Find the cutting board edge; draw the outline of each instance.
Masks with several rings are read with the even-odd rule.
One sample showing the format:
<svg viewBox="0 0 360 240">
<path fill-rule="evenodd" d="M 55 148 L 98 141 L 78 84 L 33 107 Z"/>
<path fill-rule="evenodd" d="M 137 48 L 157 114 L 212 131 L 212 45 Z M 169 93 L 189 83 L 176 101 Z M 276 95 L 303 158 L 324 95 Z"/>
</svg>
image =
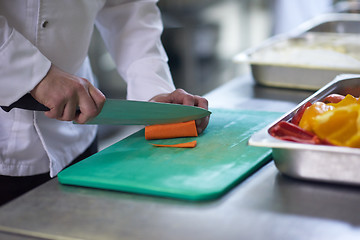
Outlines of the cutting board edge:
<svg viewBox="0 0 360 240">
<path fill-rule="evenodd" d="M 162 191 L 154 189 L 145 188 L 137 187 L 127 187 L 126 185 L 122 185 L 105 183 L 101 183 L 94 181 L 76 179 L 77 184 L 74 184 L 74 178 L 70 176 L 70 178 L 62 176 L 62 172 L 59 173 L 57 178 L 60 184 L 79 187 L 85 187 L 93 189 L 101 190 L 105 190 L 118 191 L 123 193 L 153 196 L 190 201 L 209 201 L 214 200 L 219 198 L 228 192 L 245 179 L 249 177 L 266 164 L 272 160 L 272 152 L 270 148 L 264 155 L 263 160 L 254 165 L 248 173 L 242 175 L 231 184 L 218 189 L 218 190 L 211 189 L 207 192 L 204 192 L 196 194 L 191 194 L 187 193 L 183 194 L 178 192 L 170 192 L 167 188 L 167 191 Z"/>
</svg>

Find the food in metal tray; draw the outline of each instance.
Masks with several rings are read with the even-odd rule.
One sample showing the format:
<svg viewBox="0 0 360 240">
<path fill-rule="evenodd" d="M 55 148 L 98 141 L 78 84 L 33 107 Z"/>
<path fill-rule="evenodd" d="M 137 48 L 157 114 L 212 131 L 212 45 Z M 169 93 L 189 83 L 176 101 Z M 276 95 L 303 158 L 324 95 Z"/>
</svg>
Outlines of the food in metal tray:
<svg viewBox="0 0 360 240">
<path fill-rule="evenodd" d="M 311 180 L 331 183 L 357 185 L 360 186 L 360 148 L 347 147 L 330 145 L 310 144 L 302 143 L 291 141 L 284 141 L 270 135 L 269 130 L 282 121 L 290 123 L 297 123 L 297 128 L 300 121 L 299 117 L 295 117 L 296 113 L 309 101 L 311 105 L 316 102 L 321 102 L 328 103 L 332 101 L 334 103 L 340 101 L 333 101 L 340 98 L 342 99 L 348 94 L 358 97 L 360 96 L 360 75 L 350 74 L 344 74 L 338 76 L 332 81 L 304 100 L 297 106 L 293 109 L 265 128 L 253 134 L 250 138 L 248 143 L 252 146 L 267 147 L 272 148 L 272 155 L 276 166 L 279 171 L 285 175 L 304 180 Z"/>
<path fill-rule="evenodd" d="M 347 70 L 360 69 L 360 36 L 357 34 L 348 34 L 318 33 L 314 32 L 312 33 L 306 33 L 297 37 L 295 37 L 276 42 L 271 45 L 259 49 L 250 55 L 250 62 L 254 64 L 257 63 L 272 65 L 278 65 L 300 67 L 311 67 L 323 69 L 329 69 L 333 68 Z"/>
<path fill-rule="evenodd" d="M 360 100 L 349 94 L 345 96 L 337 94 L 331 94 L 325 98 L 322 102 L 318 101 L 313 103 L 308 102 L 300 107 L 290 122 L 286 121 L 281 121 L 269 129 L 269 133 L 275 137 L 284 140 L 303 143 L 342 146 L 360 148 Z"/>
</svg>

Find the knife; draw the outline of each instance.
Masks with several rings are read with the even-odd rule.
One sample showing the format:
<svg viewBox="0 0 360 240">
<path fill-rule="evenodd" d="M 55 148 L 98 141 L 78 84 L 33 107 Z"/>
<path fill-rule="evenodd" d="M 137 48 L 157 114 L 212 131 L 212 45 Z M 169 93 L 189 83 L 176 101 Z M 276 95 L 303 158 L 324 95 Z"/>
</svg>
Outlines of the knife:
<svg viewBox="0 0 360 240">
<path fill-rule="evenodd" d="M 107 99 L 99 115 L 85 123 L 88 124 L 115 125 L 149 125 L 182 122 L 199 119 L 207 116 L 211 114 L 211 112 L 202 108 L 191 106 L 187 106 L 178 104 L 138 101 L 115 99 Z M 1 106 L 2 109 L 8 112 L 13 108 L 19 108 L 38 111 L 48 111 L 49 109 L 34 99 L 30 94 L 26 94 L 16 102 L 7 107 Z"/>
</svg>

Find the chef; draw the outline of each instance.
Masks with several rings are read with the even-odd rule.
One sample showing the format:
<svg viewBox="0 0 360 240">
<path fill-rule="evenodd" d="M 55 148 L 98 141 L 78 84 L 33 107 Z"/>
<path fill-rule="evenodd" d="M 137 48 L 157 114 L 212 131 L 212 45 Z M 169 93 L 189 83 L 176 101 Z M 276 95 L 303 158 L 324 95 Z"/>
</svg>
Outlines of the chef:
<svg viewBox="0 0 360 240">
<path fill-rule="evenodd" d="M 105 97 L 95 85 L 87 54 L 93 28 L 95 24 L 116 64 L 118 72 L 127 83 L 127 99 L 136 100 L 166 102 L 198 106 L 207 109 L 207 99 L 190 94 L 180 89 L 175 90 L 167 63 L 167 57 L 160 40 L 162 25 L 159 11 L 156 5 L 156 0 L 120 0 L 116 1 L 96 0 L 64 0 L 60 1 L 42 0 L 2 0 L 0 4 L 0 106 L 8 106 L 29 92 L 35 99 L 50 109 L 47 113 L 13 108 L 10 112 L 0 111 L 0 205 L 37 186 L 55 176 L 64 168 L 70 164 L 96 152 L 96 125 L 73 124 L 72 120 L 82 124 L 94 117 L 100 112 L 105 101 Z M 198 132 L 203 131 L 207 126 L 208 118 L 197 121 Z M 80 108 L 80 114 L 76 113 L 76 108 Z"/>
</svg>

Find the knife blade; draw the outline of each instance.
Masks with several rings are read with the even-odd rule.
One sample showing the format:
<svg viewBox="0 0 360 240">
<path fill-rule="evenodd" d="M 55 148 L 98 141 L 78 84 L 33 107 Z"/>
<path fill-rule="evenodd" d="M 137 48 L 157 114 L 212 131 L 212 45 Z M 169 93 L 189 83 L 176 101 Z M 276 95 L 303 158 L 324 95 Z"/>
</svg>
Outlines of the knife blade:
<svg viewBox="0 0 360 240">
<path fill-rule="evenodd" d="M 211 112 L 202 108 L 177 104 L 162 103 L 156 102 L 135 101 L 115 99 L 107 99 L 102 110 L 99 115 L 85 124 L 125 125 L 149 125 L 182 122 L 199 119 L 207 116 L 211 114 Z"/>
<path fill-rule="evenodd" d="M 211 114 L 211 112 L 202 108 L 177 104 L 162 103 L 154 102 L 136 101 L 116 99 L 107 99 L 100 114 L 85 124 L 110 125 L 149 125 L 182 122 L 199 119 L 207 116 Z M 18 108 L 39 111 L 48 111 L 49 109 L 34 99 L 30 94 L 26 94 L 17 101 L 9 106 L 1 106 L 1 108 L 7 112 L 14 108 Z"/>
</svg>

